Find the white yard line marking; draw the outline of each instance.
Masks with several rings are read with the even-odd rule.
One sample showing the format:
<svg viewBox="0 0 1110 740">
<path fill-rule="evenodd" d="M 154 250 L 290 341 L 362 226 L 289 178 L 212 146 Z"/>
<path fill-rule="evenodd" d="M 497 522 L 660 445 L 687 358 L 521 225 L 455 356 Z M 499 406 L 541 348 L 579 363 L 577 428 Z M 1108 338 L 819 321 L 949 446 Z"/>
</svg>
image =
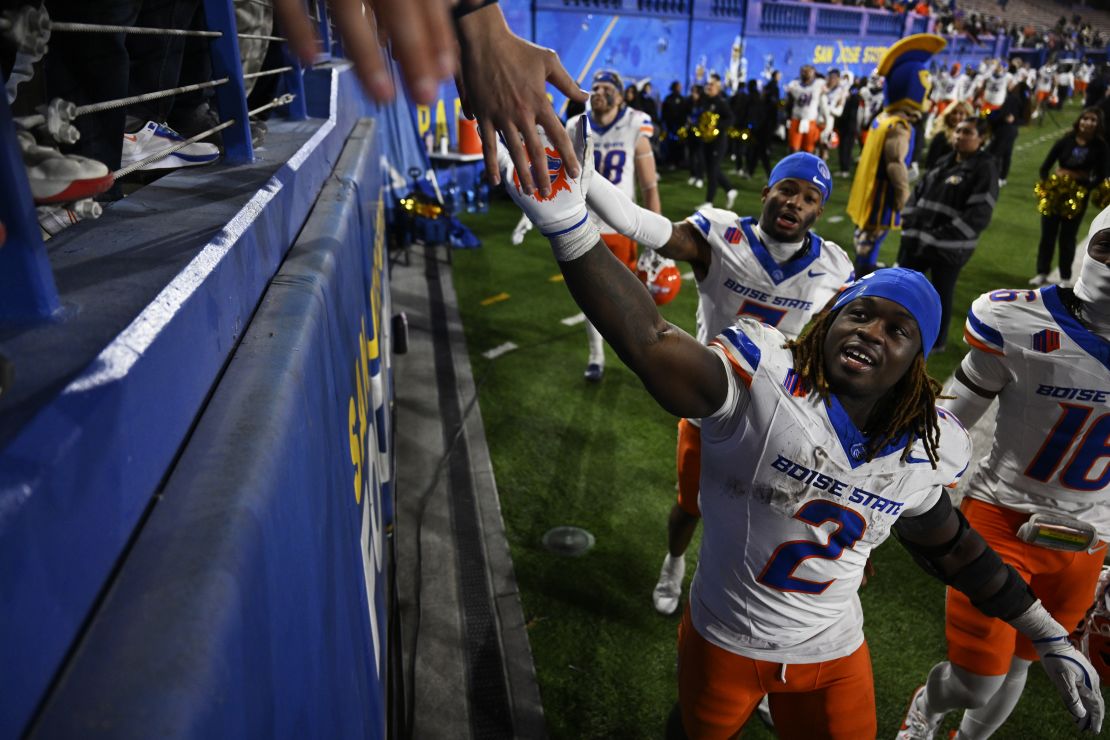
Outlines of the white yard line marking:
<svg viewBox="0 0 1110 740">
<path fill-rule="evenodd" d="M 567 326 L 571 326 L 582 323 L 587 319 L 583 313 L 579 313 L 577 314 L 560 320 L 562 324 Z"/>
<path fill-rule="evenodd" d="M 512 342 L 506 342 L 506 343 L 482 353 L 486 359 L 494 359 L 502 355 L 517 349 L 517 345 Z"/>
</svg>

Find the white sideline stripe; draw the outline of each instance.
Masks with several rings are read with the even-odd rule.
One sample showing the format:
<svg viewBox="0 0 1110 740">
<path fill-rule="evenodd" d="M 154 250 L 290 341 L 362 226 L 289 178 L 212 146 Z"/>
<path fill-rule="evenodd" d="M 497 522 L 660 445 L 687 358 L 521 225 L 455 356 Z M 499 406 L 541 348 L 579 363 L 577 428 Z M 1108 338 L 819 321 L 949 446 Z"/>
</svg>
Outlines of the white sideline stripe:
<svg viewBox="0 0 1110 740">
<path fill-rule="evenodd" d="M 517 345 L 512 342 L 506 342 L 506 343 L 482 353 L 486 359 L 494 359 L 502 355 L 517 349 Z"/>
<path fill-rule="evenodd" d="M 218 235 L 203 248 L 197 255 L 97 357 L 87 370 L 63 389 L 63 394 L 84 392 L 124 378 L 134 365 L 208 277 L 267 205 L 282 190 L 282 184 L 275 175 L 251 198 Z M 292 170 L 296 171 L 336 125 L 337 95 L 339 69 L 332 69 L 329 117 L 286 163 Z"/>
<path fill-rule="evenodd" d="M 684 280 L 690 280 L 694 279 L 694 275 L 693 271 L 689 271 L 682 274 L 681 277 Z"/>
<path fill-rule="evenodd" d="M 587 319 L 583 313 L 578 313 L 578 314 L 568 317 L 561 319 L 560 322 L 564 325 L 568 326 L 572 326 L 583 322 Z"/>
</svg>

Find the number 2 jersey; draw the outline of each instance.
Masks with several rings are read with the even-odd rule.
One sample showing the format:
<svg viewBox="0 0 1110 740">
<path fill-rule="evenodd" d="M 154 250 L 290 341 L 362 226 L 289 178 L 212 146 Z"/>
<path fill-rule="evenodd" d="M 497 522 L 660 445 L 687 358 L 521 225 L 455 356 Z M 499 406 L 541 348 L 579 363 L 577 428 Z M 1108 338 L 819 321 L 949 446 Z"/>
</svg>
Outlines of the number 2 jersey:
<svg viewBox="0 0 1110 740">
<path fill-rule="evenodd" d="M 1065 308 L 1056 285 L 1036 290 L 1000 290 L 981 295 L 972 305 L 965 326 L 965 340 L 982 354 L 963 366 L 971 382 L 990 391 L 1001 387 L 993 446 L 968 486 L 967 495 L 1026 513 L 1063 513 L 1095 525 L 1102 540 L 1110 539 L 1110 343 L 1085 328 Z"/>
<path fill-rule="evenodd" d="M 625 106 L 621 108 L 614 120 L 608 126 L 601 126 L 587 113 L 577 115 L 568 120 L 567 129 L 572 132 L 584 117 L 588 117 L 589 127 L 593 141 L 595 173 L 603 176 L 620 189 L 632 202 L 636 202 L 635 187 L 635 146 L 640 137 L 651 139 L 654 130 L 651 118 L 648 114 Z M 614 229 L 595 215 L 591 214 L 593 220 L 603 234 L 616 233 Z"/>
<path fill-rule="evenodd" d="M 812 663 L 848 656 L 863 643 L 863 616 L 857 593 L 869 554 L 887 538 L 898 517 L 926 513 L 967 468 L 970 451 L 969 437 L 952 414 L 939 409 L 940 444 L 938 469 L 931 467 L 920 440 L 915 441 L 905 462 L 900 459 L 907 439 L 897 440 L 869 462 L 865 461 L 866 440 L 834 396 L 827 405 L 814 394 L 803 394 L 781 332 L 745 317 L 717 337 L 710 346 L 726 363 L 730 379 L 728 397 L 720 410 L 702 420 L 700 502 L 704 525 L 701 553 L 689 596 L 693 623 L 701 635 L 719 647 L 747 657 L 781 663 Z"/>
<path fill-rule="evenodd" d="M 796 338 L 808 323 L 854 276 L 852 261 L 841 248 L 811 232 L 806 235 L 807 247 L 803 254 L 782 264 L 777 263 L 757 235 L 755 218 L 741 218 L 729 211 L 713 208 L 702 208 L 687 219 L 706 238 L 712 253 L 708 274 L 698 283 L 697 338 L 703 345 L 720 333 L 740 316 L 751 316 L 776 328 L 789 338 Z"/>
</svg>

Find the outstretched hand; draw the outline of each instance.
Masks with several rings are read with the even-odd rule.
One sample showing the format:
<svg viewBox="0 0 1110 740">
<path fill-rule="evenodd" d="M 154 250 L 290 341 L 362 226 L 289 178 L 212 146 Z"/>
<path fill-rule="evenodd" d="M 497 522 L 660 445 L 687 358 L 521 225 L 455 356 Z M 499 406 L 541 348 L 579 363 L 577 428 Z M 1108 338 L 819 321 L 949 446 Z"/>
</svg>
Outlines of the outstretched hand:
<svg viewBox="0 0 1110 740">
<path fill-rule="evenodd" d="M 546 93 L 545 83 L 550 82 L 568 98 L 582 102 L 588 100 L 588 93 L 580 89 L 562 65 L 554 51 L 538 46 L 518 37 L 509 30 L 497 5 L 491 5 L 465 15 L 459 20 L 460 76 L 456 79 L 464 111 L 478 119 L 486 167 L 494 185 L 499 183 L 496 140 L 499 132 L 517 171 L 523 192 L 529 196 L 536 188 L 545 198 L 552 190 L 547 178 L 533 179 L 528 166 L 528 161 L 544 161 L 544 148 L 536 128 L 541 126 L 558 152 L 570 177 L 578 177 L 581 168 L 570 139 L 558 118 Z"/>
<path fill-rule="evenodd" d="M 440 81 L 450 78 L 455 72 L 455 39 L 449 14 L 448 0 L 329 0 L 336 29 L 343 41 L 345 54 L 350 58 L 367 93 L 377 101 L 391 100 L 395 92 L 383 53 L 383 47 L 388 43 L 402 73 L 407 88 L 416 103 L 427 104 L 435 100 Z M 274 0 L 275 11 L 291 49 L 305 62 L 310 62 L 319 50 L 312 23 L 307 14 L 303 0 Z"/>
</svg>

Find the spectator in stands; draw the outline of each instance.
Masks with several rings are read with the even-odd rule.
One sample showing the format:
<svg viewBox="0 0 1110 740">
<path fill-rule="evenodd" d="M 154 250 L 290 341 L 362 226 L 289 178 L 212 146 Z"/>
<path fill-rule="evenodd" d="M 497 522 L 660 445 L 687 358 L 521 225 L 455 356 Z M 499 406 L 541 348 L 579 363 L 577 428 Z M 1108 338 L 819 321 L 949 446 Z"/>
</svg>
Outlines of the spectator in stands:
<svg viewBox="0 0 1110 740">
<path fill-rule="evenodd" d="M 1072 267 L 1078 230 L 1087 204 L 1087 196 L 1078 197 L 1079 187 L 1088 189 L 1100 183 L 1110 175 L 1110 150 L 1104 137 L 1104 116 L 1100 109 L 1088 108 L 1083 111 L 1074 124 L 1072 130 L 1056 142 L 1047 155 L 1040 169 L 1041 184 L 1049 195 L 1041 199 L 1047 207 L 1042 206 L 1041 233 L 1036 264 L 1037 274 L 1029 281 L 1031 285 L 1040 286 L 1047 282 L 1053 256 L 1058 243 L 1059 250 L 1058 265 L 1062 286 L 1071 288 L 1072 282 Z M 1050 173 L 1056 177 L 1055 184 L 1049 180 Z M 1076 201 L 1078 206 L 1072 206 L 1068 201 Z"/>
<path fill-rule="evenodd" d="M 952 139 L 958 125 L 974 115 L 973 107 L 966 101 L 960 101 L 947 107 L 935 127 L 935 133 L 929 144 L 925 158 L 924 165 L 927 170 L 934 168 L 945 156 L 953 152 L 953 143 Z"/>
<path fill-rule="evenodd" d="M 703 152 L 707 185 L 706 205 L 712 205 L 718 186 L 723 187 L 726 191 L 726 210 L 731 209 L 738 192 L 721 170 L 721 165 L 724 158 L 728 139 L 727 130 L 732 125 L 733 117 L 728 101 L 723 97 L 721 78 L 717 73 L 711 73 L 705 88 L 705 97 L 698 123 L 699 128 L 702 132 Z"/>
<path fill-rule="evenodd" d="M 652 93 L 652 86 L 650 80 L 646 78 L 636 83 L 638 102 L 637 109 L 648 114 L 657 129 L 659 126 L 659 114 L 658 105 L 656 100 Z"/>
<path fill-rule="evenodd" d="M 899 260 L 901 266 L 927 273 L 941 300 L 940 329 L 932 349 L 933 353 L 945 351 L 954 290 L 960 271 L 971 257 L 979 237 L 989 224 L 998 196 L 998 175 L 994 159 L 982 149 L 989 124 L 981 118 L 969 118 L 955 127 L 954 152 L 946 155 L 918 181 L 902 213 L 903 232 Z"/>
</svg>

